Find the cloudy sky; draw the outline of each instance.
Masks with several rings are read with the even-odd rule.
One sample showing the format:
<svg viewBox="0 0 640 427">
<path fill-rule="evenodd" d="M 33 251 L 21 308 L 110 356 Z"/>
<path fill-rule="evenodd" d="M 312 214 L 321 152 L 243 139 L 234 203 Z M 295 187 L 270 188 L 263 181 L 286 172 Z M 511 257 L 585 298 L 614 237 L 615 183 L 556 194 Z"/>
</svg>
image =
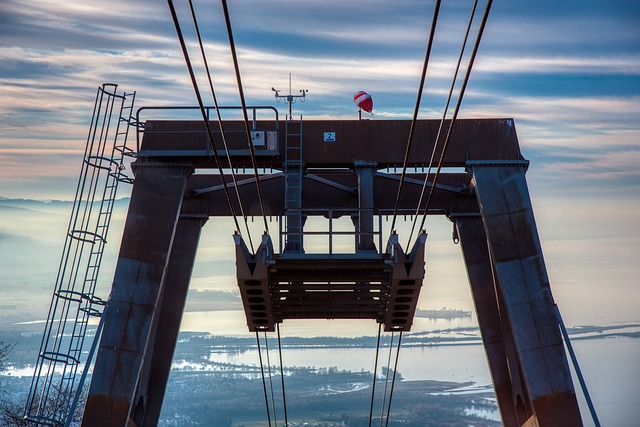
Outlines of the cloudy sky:
<svg viewBox="0 0 640 427">
<path fill-rule="evenodd" d="M 638 134 L 640 118 L 640 5 L 635 0 L 597 1 L 541 1 L 531 2 L 495 1 L 462 110 L 462 117 L 515 117 L 525 156 L 537 163 L 538 177 L 556 189 L 559 181 L 632 194 L 640 194 Z M 138 91 L 138 105 L 191 104 L 195 101 L 166 2 L 159 0 L 97 0 L 91 1 L 3 0 L 0 5 L 0 195 L 11 197 L 64 197 L 67 191 L 59 185 L 75 178 L 78 153 L 82 148 L 96 87 L 103 82 L 119 82 L 121 90 Z M 433 5 L 433 1 L 291 1 L 241 1 L 229 2 L 248 104 L 274 104 L 271 87 L 287 89 L 289 72 L 293 73 L 293 90 L 309 89 L 308 101 L 295 109 L 308 117 L 356 117 L 351 98 L 358 89 L 373 94 L 376 118 L 411 118 Z M 441 112 L 472 1 L 450 0 L 443 2 L 420 118 L 438 118 Z M 224 104 L 238 104 L 220 3 L 216 1 L 195 1 L 219 97 Z M 192 34 L 185 1 L 176 1 L 187 36 Z"/>
<path fill-rule="evenodd" d="M 532 161 L 527 176 L 554 294 L 568 325 L 640 321 L 640 226 L 640 3 L 636 0 L 553 0 L 519 1 L 495 0 L 459 117 L 514 117 L 524 157 Z M 137 105 L 195 104 L 195 98 L 165 0 L 0 0 L 0 197 L 72 200 L 97 87 L 106 81 L 120 84 L 119 90 L 137 91 Z M 365 90 L 373 96 L 375 119 L 411 118 L 433 9 L 433 0 L 238 0 L 229 2 L 247 103 L 279 106 L 282 116 L 286 106 L 275 103 L 271 87 L 288 90 L 288 74 L 293 74 L 293 90 L 308 89 L 307 102 L 295 105 L 295 112 L 309 118 L 356 118 L 358 113 L 352 102 L 354 92 Z M 419 118 L 440 118 L 472 0 L 444 0 Z M 472 309 L 459 249 L 450 243 L 450 224 L 430 230 L 426 284 L 420 306 L 433 309 L 446 305 Z M 216 0 L 194 0 L 221 104 L 239 104 L 220 5 Z M 13 272 L 16 278 L 30 269 L 62 237 L 66 220 L 54 231 L 41 232 L 46 223 L 20 211 L 11 215 L 0 213 L 0 238 L 22 234 L 38 244 L 38 254 L 16 263 L 8 257 L 4 265 L 29 266 Z M 219 229 L 210 224 L 198 256 L 231 260 L 231 251 L 223 253 L 212 242 Z M 197 53 L 185 0 L 175 0 L 194 59 Z M 6 295 L 12 292 L 17 280 L 0 281 Z M 629 370 L 629 378 L 640 378 L 638 368 Z M 3 248 L 12 248 L 12 240 L 5 240 Z M 232 276 L 224 285 L 234 287 Z M 481 14 L 485 0 L 478 1 Z"/>
<path fill-rule="evenodd" d="M 637 312 L 640 235 L 637 225 L 640 198 L 640 3 L 635 0 L 596 1 L 592 0 L 516 2 L 496 0 L 494 4 L 459 117 L 514 117 L 524 156 L 532 161 L 528 176 L 539 225 L 551 271 L 566 285 L 555 294 L 567 302 L 582 285 L 586 279 L 594 289 L 610 282 L 625 289 L 618 296 L 628 313 Z M 54 0 L 1 0 L 0 5 L 0 196 L 13 198 L 72 199 L 97 86 L 104 82 L 118 82 L 121 90 L 138 91 L 137 105 L 195 104 L 195 99 L 166 2 L 159 0 Z M 247 103 L 276 105 L 284 115 L 285 105 L 275 103 L 271 86 L 287 90 L 289 73 L 293 74 L 293 90 L 309 89 L 307 102 L 295 105 L 295 112 L 314 118 L 356 118 L 357 112 L 351 97 L 361 89 L 373 95 L 375 119 L 411 118 L 433 9 L 433 1 L 245 0 L 229 2 Z M 444 0 L 419 118 L 440 118 L 472 0 Z M 220 103 L 231 105 L 239 104 L 219 1 L 195 1 Z M 194 57 L 198 57 L 185 1 L 175 0 Z M 582 301 L 593 310 L 596 302 Z M 566 261 L 556 268 L 553 259 Z M 613 309 L 619 301 L 606 301 Z"/>
</svg>

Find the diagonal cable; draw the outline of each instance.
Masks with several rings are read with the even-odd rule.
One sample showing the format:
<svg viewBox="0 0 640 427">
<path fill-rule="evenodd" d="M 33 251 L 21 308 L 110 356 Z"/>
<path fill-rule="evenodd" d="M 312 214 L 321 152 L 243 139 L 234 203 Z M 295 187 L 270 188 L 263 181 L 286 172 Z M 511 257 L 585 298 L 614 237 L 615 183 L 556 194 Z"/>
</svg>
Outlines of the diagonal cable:
<svg viewBox="0 0 640 427">
<path fill-rule="evenodd" d="M 393 346 L 394 338 L 394 331 L 392 331 L 391 336 L 391 340 L 389 346 L 389 351 L 387 363 L 387 368 L 385 376 L 385 384 L 383 392 L 383 398 L 381 406 L 380 421 L 379 427 L 382 427 L 386 398 L 387 394 L 387 390 L 389 382 L 389 376 Z"/>
<path fill-rule="evenodd" d="M 236 78 L 241 103 L 247 141 L 249 147 L 257 190 L 265 231 L 268 235 L 268 225 L 266 216 L 262 191 L 259 179 L 254 148 L 251 139 L 251 132 L 249 128 L 249 124 L 243 88 L 238 61 L 234 39 L 226 0 L 221 0 L 223 8 L 229 41 Z"/>
<path fill-rule="evenodd" d="M 395 232 L 395 226 L 403 183 L 406 173 L 407 165 L 411 147 L 421 101 L 425 80 L 432 47 L 440 8 L 441 0 L 436 0 L 428 41 L 423 64 L 422 72 L 413 115 L 408 138 L 400 181 L 397 193 L 391 228 L 391 233 Z"/>
<path fill-rule="evenodd" d="M 211 148 L 214 155 L 228 204 L 235 223 L 236 231 L 240 229 L 235 210 L 229 192 L 228 186 L 225 179 L 219 156 L 215 148 L 212 131 L 210 125 L 205 109 L 193 68 L 185 42 L 176 11 L 172 0 L 167 0 L 183 54 L 189 73 L 197 100 L 200 108 Z"/>
<path fill-rule="evenodd" d="M 252 253 L 254 250 L 251 235 L 248 225 L 248 219 L 244 209 L 235 172 L 233 168 L 229 149 L 218 103 L 216 94 L 214 87 L 208 62 L 205 52 L 195 11 L 192 0 L 188 0 L 189 5 L 195 30 L 207 77 L 217 116 L 218 123 L 221 133 L 221 138 L 225 151 L 228 164 L 231 171 L 231 174 L 241 215 L 243 217 L 245 227 L 249 241 L 250 246 Z"/>
<path fill-rule="evenodd" d="M 465 35 L 456 66 L 454 74 L 443 113 L 434 142 L 434 144 L 426 175 L 423 183 L 419 200 L 416 207 L 415 215 L 410 233 L 408 238 L 407 247 L 407 252 L 410 246 L 411 240 L 415 231 L 420 209 L 425 194 L 425 190 L 427 186 L 429 175 L 431 172 L 435 155 L 439 146 L 440 137 L 442 132 L 455 86 L 466 47 L 475 13 L 477 6 L 478 0 L 475 0 L 470 15 Z"/>
<path fill-rule="evenodd" d="M 259 334 L 256 330 L 256 338 L 258 353 L 261 372 L 263 387 L 264 397 L 268 422 L 269 427 L 271 427 L 271 417 L 270 412 L 268 395 L 267 391 L 265 375 L 260 342 L 259 338 Z"/>
<path fill-rule="evenodd" d="M 273 382 L 272 378 L 270 358 L 269 353 L 268 340 L 267 336 L 266 331 L 264 333 L 265 347 L 267 364 L 269 381 L 271 401 L 273 411 L 274 421 L 275 426 L 277 427 L 278 424 L 277 419 L 275 400 L 273 386 Z"/>
<path fill-rule="evenodd" d="M 382 323 L 379 324 L 377 339 L 375 360 L 374 367 L 374 371 L 372 388 L 371 397 L 368 427 L 372 427 L 373 405 L 374 407 L 375 392 L 377 376 L 377 369 L 379 357 L 380 343 Z"/>
<path fill-rule="evenodd" d="M 392 401 L 395 383 L 397 371 L 399 356 L 401 345 L 402 335 L 403 331 L 401 329 L 399 335 L 395 360 L 390 392 L 389 396 L 385 426 L 388 427 L 389 423 L 390 412 Z"/>
<path fill-rule="evenodd" d="M 288 427 L 287 404 L 285 391 L 284 374 L 282 356 L 281 338 L 280 335 L 279 323 L 276 323 L 276 327 L 278 342 L 278 346 L 280 366 L 281 383 L 282 387 L 283 405 L 284 413 L 285 427 Z"/>
<path fill-rule="evenodd" d="M 492 0 L 488 0 L 485 9 L 478 31 L 472 53 L 471 54 L 463 82 L 460 91 L 452 118 L 450 122 L 443 148 L 438 164 L 433 183 L 430 189 L 420 227 L 422 229 L 426 220 L 428 210 L 440 172 L 442 167 L 443 161 L 461 105 L 468 82 L 482 37 L 490 11 L 492 4 Z"/>
</svg>

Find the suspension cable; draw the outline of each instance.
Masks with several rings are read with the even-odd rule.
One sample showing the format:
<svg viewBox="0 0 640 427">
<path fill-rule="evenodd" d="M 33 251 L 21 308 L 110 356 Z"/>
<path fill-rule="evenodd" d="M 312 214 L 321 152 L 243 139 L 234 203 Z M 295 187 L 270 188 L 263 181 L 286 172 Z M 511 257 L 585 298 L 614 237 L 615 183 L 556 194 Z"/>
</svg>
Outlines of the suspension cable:
<svg viewBox="0 0 640 427">
<path fill-rule="evenodd" d="M 204 48 L 195 11 L 192 0 L 188 0 L 189 5 L 196 34 L 205 69 L 217 116 L 218 123 L 221 133 L 221 138 L 225 151 L 227 160 L 231 173 L 233 183 L 240 211 L 243 218 L 250 246 L 252 253 L 254 250 L 251 235 L 248 224 L 248 219 L 244 209 L 236 176 L 236 174 L 232 165 L 232 162 L 223 123 L 216 95 L 206 54 Z"/>
<path fill-rule="evenodd" d="M 185 42 L 176 11 L 172 0 L 167 0 L 178 37 L 194 90 L 202 115 L 211 148 L 212 149 L 221 179 L 226 199 L 233 217 L 236 229 L 239 233 L 240 228 L 229 192 L 228 186 L 224 177 L 224 173 L 220 159 L 214 144 L 213 135 L 205 109 L 193 68 Z"/>
<path fill-rule="evenodd" d="M 457 118 L 464 95 L 477 53 L 491 8 L 493 0 L 488 0 L 485 9 L 478 31 L 475 42 L 469 61 L 454 111 L 448 130 L 432 185 L 430 189 L 420 227 L 422 229 L 426 220 L 428 210 L 442 166 L 444 157 L 449 144 L 455 122 Z"/>
<path fill-rule="evenodd" d="M 385 427 L 388 427 L 389 423 L 390 412 L 392 401 L 395 383 L 398 363 L 402 337 L 403 332 L 401 329 L 398 339 L 396 355 L 395 359 L 392 379 L 387 410 L 387 414 L 386 418 Z M 391 353 L 391 348 L 390 351 Z"/>
<path fill-rule="evenodd" d="M 436 0 L 428 41 L 423 64 L 422 72 L 413 115 L 408 138 L 400 181 L 397 193 L 391 228 L 391 233 L 395 232 L 395 227 L 400 199 L 402 189 L 406 173 L 407 165 L 411 147 L 416 123 L 421 101 L 422 94 L 426 77 L 427 70 L 435 33 L 436 26 L 440 8 L 441 0 Z"/>
<path fill-rule="evenodd" d="M 427 172 L 423 183 L 419 200 L 416 207 L 415 216 L 412 225 L 407 244 L 407 252 L 409 249 L 410 245 L 417 222 L 421 205 L 422 205 L 423 200 L 428 181 L 428 177 L 431 172 L 435 155 L 439 146 L 441 132 L 442 132 L 455 86 L 466 47 L 477 6 L 478 0 L 475 0 L 470 15 L 465 35 L 458 59 L 450 88 L 442 117 L 440 121 L 437 133 L 435 138 L 430 160 L 428 166 Z"/>
<path fill-rule="evenodd" d="M 287 407 L 285 390 L 284 375 L 282 356 L 281 338 L 280 335 L 279 323 L 276 323 L 276 327 L 278 342 L 278 347 L 280 366 L 281 383 L 282 387 L 283 404 L 285 424 L 285 427 L 288 427 Z"/>
<path fill-rule="evenodd" d="M 263 387 L 266 410 L 268 422 L 269 427 L 271 427 L 271 418 L 269 405 L 267 389 L 266 384 L 265 375 L 262 357 L 261 351 L 261 347 L 259 338 L 259 334 L 256 330 L 256 339 L 258 351 L 259 360 Z"/>
<path fill-rule="evenodd" d="M 387 363 L 387 369 L 385 375 L 385 384 L 383 394 L 383 398 L 381 406 L 380 421 L 379 427 L 382 427 L 382 423 L 383 419 L 386 400 L 388 384 L 389 380 L 389 376 L 391 361 L 394 337 L 394 330 L 391 334 L 391 339 L 389 347 L 389 351 Z"/>
<path fill-rule="evenodd" d="M 570 357 L 575 373 L 580 385 L 590 413 L 595 426 L 597 427 L 601 427 L 601 424 L 599 420 L 580 367 L 569 336 L 560 312 L 558 305 L 554 303 L 554 308 L 556 316 L 564 342 Z"/>
<path fill-rule="evenodd" d="M 277 419 L 276 408 L 274 394 L 272 377 L 270 359 L 269 353 L 268 340 L 266 332 L 264 332 L 265 347 L 266 353 L 267 366 L 269 379 L 270 393 L 274 419 L 274 423 L 276 427 L 278 426 Z"/>
<path fill-rule="evenodd" d="M 245 131 L 250 152 L 258 196 L 262 216 L 265 230 L 265 234 L 269 232 L 267 218 L 265 212 L 264 202 L 257 167 L 255 152 L 251 138 L 251 132 L 249 128 L 249 124 L 243 88 L 238 61 L 234 39 L 226 0 L 221 0 L 223 8 L 229 41 L 236 78 L 242 109 L 245 127 Z"/>
<path fill-rule="evenodd" d="M 375 361 L 374 365 L 373 378 L 373 382 L 372 387 L 370 407 L 369 418 L 369 422 L 368 427 L 371 427 L 372 423 L 373 410 L 375 395 L 375 391 L 377 379 L 377 371 L 379 355 L 380 343 L 382 323 L 379 324 L 377 339 Z"/>
</svg>

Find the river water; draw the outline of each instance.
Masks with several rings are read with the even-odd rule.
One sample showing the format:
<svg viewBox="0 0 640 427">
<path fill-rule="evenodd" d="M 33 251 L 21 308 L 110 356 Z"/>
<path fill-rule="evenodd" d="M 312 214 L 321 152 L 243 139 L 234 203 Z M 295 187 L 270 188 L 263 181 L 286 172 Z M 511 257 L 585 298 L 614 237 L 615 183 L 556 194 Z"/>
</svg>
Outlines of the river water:
<svg viewBox="0 0 640 427">
<path fill-rule="evenodd" d="M 640 340 L 624 337 L 615 337 L 584 340 L 574 340 L 573 345 L 601 424 L 605 426 L 636 427 L 640 418 L 640 406 L 637 402 L 640 391 Z M 402 347 L 397 369 L 406 380 L 435 380 L 461 382 L 474 382 L 481 390 L 491 386 L 491 379 L 482 344 L 440 345 L 428 347 Z M 362 371 L 373 371 L 376 349 L 366 348 L 335 349 L 325 348 L 309 349 L 283 349 L 283 362 L 286 367 L 336 367 L 341 370 Z M 285 321 L 281 326 L 281 336 L 303 336 L 307 337 L 330 336 L 351 337 L 377 335 L 377 327 L 374 321 L 313 321 L 289 324 Z M 186 312 L 181 330 L 206 331 L 216 335 L 239 336 L 253 336 L 247 332 L 243 312 L 235 310 L 216 312 Z M 471 317 L 451 320 L 415 319 L 412 333 L 477 326 L 476 320 Z M 258 365 L 258 355 L 256 350 L 239 353 L 211 353 L 211 361 L 239 364 Z M 578 382 L 574 377 L 585 426 L 594 426 Z M 381 354 L 381 363 L 386 365 L 387 349 L 382 349 Z M 388 343 L 389 337 L 388 333 L 382 340 Z"/>
</svg>

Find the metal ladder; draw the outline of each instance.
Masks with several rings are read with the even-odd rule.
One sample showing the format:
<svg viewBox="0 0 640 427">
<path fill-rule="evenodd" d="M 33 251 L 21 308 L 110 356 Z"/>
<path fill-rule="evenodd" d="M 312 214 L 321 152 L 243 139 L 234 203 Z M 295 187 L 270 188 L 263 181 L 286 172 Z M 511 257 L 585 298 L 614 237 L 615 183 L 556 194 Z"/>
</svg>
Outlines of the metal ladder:
<svg viewBox="0 0 640 427">
<path fill-rule="evenodd" d="M 39 426 L 61 425 L 74 414 L 70 413 L 72 398 L 82 386 L 76 379 L 77 373 L 83 362 L 83 355 L 86 351 L 85 339 L 91 319 L 100 317 L 106 302 L 96 294 L 99 273 L 119 182 L 132 183 L 134 178 L 127 174 L 127 157 L 135 157 L 135 152 L 127 147 L 128 129 L 133 125 L 132 116 L 136 92 L 119 95 L 115 84 L 103 84 L 97 92 L 89 134 L 67 233 L 48 316 L 25 408 L 24 418 L 30 425 Z M 115 134 L 109 134 L 115 117 L 117 121 Z"/>
<path fill-rule="evenodd" d="M 302 207 L 302 183 L 304 166 L 302 160 L 302 142 L 303 134 L 302 117 L 298 120 L 294 120 L 290 117 L 286 120 L 285 127 L 285 159 L 284 164 L 285 186 L 285 247 L 283 252 L 303 252 L 303 243 L 302 239 L 303 221 L 301 209 Z"/>
</svg>

